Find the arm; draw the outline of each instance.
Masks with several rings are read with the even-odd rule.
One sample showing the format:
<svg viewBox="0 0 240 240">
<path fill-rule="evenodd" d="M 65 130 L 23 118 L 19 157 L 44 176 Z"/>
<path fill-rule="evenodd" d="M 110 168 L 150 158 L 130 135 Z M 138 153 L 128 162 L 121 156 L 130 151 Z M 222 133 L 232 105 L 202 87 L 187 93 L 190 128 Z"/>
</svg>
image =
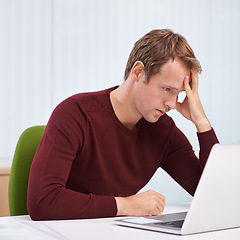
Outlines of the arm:
<svg viewBox="0 0 240 240">
<path fill-rule="evenodd" d="M 70 189 L 67 184 L 73 161 L 80 150 L 84 139 L 84 130 L 86 123 L 84 117 L 76 104 L 72 99 L 64 102 L 55 109 L 48 123 L 42 140 L 35 155 L 31 168 L 28 189 L 28 210 L 29 214 L 33 220 L 60 219 L 89 218 L 115 216 L 117 211 L 114 197 L 109 196 L 99 196 L 92 194 L 86 194 Z"/>
<path fill-rule="evenodd" d="M 169 147 L 169 153 L 166 160 L 161 167 L 177 182 L 186 190 L 189 194 L 194 195 L 197 186 L 211 149 L 214 144 L 218 143 L 218 140 L 213 129 L 203 133 L 197 133 L 198 138 L 199 142 L 200 148 L 199 158 L 197 158 L 193 150 L 191 145 L 185 135 L 175 126 L 172 130 L 170 138 Z"/>
<path fill-rule="evenodd" d="M 184 77 L 184 86 L 186 93 L 186 97 L 182 103 L 177 102 L 176 108 L 185 118 L 193 122 L 197 129 L 197 134 L 199 142 L 200 147 L 199 160 L 195 155 L 190 144 L 185 136 L 181 132 L 179 129 L 174 130 L 172 138 L 174 140 L 172 144 L 172 149 L 169 154 L 168 159 L 165 163 L 163 168 L 183 187 L 192 195 L 193 195 L 195 191 L 208 157 L 212 147 L 215 144 L 219 142 L 212 127 L 206 116 L 198 94 L 198 75 L 196 71 L 191 71 L 191 80 L 189 76 Z"/>
<path fill-rule="evenodd" d="M 200 146 L 200 158 L 198 159 L 195 155 L 189 142 L 183 133 L 174 125 L 170 135 L 169 149 L 169 153 L 165 161 L 161 167 L 177 182 L 187 191 L 193 196 L 197 186 L 209 154 L 211 149 L 214 144 L 218 142 L 217 138 L 213 129 L 203 133 L 197 133 L 198 137 Z M 157 192 L 151 190 L 149 191 L 134 195 L 126 198 L 116 197 L 117 207 L 117 215 L 145 216 L 156 215 L 163 211 L 165 206 L 165 197 Z"/>
</svg>

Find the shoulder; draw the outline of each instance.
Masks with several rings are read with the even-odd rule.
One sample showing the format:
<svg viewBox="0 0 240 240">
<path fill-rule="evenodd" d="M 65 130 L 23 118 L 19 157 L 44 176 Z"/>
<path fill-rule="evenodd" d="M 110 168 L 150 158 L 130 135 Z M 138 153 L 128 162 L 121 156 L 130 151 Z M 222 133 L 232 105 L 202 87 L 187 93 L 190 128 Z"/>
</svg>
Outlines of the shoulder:
<svg viewBox="0 0 240 240">
<path fill-rule="evenodd" d="M 82 110 L 80 111 L 88 112 L 92 112 L 107 111 L 109 108 L 109 96 L 110 92 L 115 88 L 108 88 L 110 89 L 101 90 L 103 91 L 89 92 L 81 93 L 74 95 L 64 101 L 77 105 L 75 106 Z"/>
<path fill-rule="evenodd" d="M 62 112 L 67 113 L 67 112 L 72 113 L 82 112 L 101 111 L 107 108 L 107 104 L 106 104 L 110 93 L 113 88 L 109 88 L 101 91 L 89 92 L 80 93 L 73 95 L 68 98 L 64 100 L 59 104 L 57 106 L 54 111 L 58 111 Z"/>
<path fill-rule="evenodd" d="M 67 126 L 71 125 L 82 126 L 82 127 L 86 125 L 89 112 L 100 111 L 102 112 L 107 110 L 107 100 L 112 88 L 104 90 L 95 92 L 88 92 L 76 94 L 64 100 L 59 104 L 56 107 L 52 113 L 50 118 L 48 122 L 55 125 L 59 124 Z"/>
</svg>

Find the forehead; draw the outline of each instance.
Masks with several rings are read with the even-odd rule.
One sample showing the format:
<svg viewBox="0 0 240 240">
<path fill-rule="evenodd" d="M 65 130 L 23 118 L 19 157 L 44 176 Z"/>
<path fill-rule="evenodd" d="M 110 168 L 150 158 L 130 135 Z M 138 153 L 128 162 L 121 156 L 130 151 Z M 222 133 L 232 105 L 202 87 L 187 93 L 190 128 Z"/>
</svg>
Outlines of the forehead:
<svg viewBox="0 0 240 240">
<path fill-rule="evenodd" d="M 183 82 L 185 77 L 188 76 L 190 76 L 190 69 L 188 69 L 182 61 L 176 58 L 176 59 L 173 60 L 171 59 L 161 67 L 159 73 L 158 73 L 152 77 L 155 77 L 159 84 L 164 84 L 162 85 L 168 86 L 180 91 L 184 90 Z"/>
</svg>

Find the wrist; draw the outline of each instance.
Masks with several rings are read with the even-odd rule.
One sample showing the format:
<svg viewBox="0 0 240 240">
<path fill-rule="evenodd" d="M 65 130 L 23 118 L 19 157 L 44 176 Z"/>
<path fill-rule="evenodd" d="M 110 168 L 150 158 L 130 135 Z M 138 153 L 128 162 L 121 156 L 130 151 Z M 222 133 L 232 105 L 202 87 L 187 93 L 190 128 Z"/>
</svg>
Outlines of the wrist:
<svg viewBox="0 0 240 240">
<path fill-rule="evenodd" d="M 196 123 L 194 123 L 197 129 L 198 134 L 199 133 L 206 132 L 212 129 L 212 127 L 208 119 L 206 118 Z"/>
<path fill-rule="evenodd" d="M 115 197 L 117 208 L 117 212 L 116 216 L 125 216 L 127 215 L 125 211 L 125 207 L 124 198 L 122 197 Z"/>
</svg>

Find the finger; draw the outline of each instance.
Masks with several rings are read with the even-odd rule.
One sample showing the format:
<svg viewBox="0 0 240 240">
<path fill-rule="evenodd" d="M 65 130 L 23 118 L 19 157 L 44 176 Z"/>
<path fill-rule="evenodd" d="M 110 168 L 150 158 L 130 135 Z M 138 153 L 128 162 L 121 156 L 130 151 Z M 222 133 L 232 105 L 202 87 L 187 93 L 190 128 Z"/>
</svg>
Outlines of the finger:
<svg viewBox="0 0 240 240">
<path fill-rule="evenodd" d="M 158 200 L 164 203 L 165 203 L 165 201 L 166 197 L 163 195 L 157 192 L 155 192 L 156 196 L 157 196 Z"/>
<path fill-rule="evenodd" d="M 152 190 L 150 190 L 146 192 L 151 195 L 151 200 L 152 198 L 155 207 L 153 208 L 155 209 L 154 212 L 153 210 L 154 214 L 156 209 L 158 212 L 156 213 L 159 214 L 159 212 L 163 212 L 163 211 L 165 207 L 165 198 L 166 200 L 165 196 L 159 193 Z"/>
<path fill-rule="evenodd" d="M 184 79 L 184 86 L 186 94 L 186 96 L 189 96 L 191 94 L 192 90 L 190 84 L 190 80 L 189 76 L 186 76 Z"/>
<path fill-rule="evenodd" d="M 197 71 L 192 71 L 191 69 L 191 73 L 192 85 L 192 90 L 194 91 L 198 91 L 198 83 L 199 77 Z"/>
<path fill-rule="evenodd" d="M 176 109 L 179 113 L 181 109 L 181 104 L 183 103 L 177 102 L 176 105 Z"/>
<path fill-rule="evenodd" d="M 160 212 L 163 212 L 165 207 L 165 196 L 164 196 L 160 194 L 158 195 L 160 195 L 158 201 L 158 208 Z"/>
<path fill-rule="evenodd" d="M 159 211 L 159 212 L 163 212 L 165 207 L 165 202 L 161 201 L 159 201 L 157 207 Z"/>
<path fill-rule="evenodd" d="M 166 200 L 165 196 L 159 193 L 152 190 L 148 191 L 149 195 L 150 193 L 154 199 L 154 202 L 155 208 L 158 212 L 157 215 L 159 212 L 163 212 L 163 211 L 165 207 L 165 198 Z"/>
</svg>

